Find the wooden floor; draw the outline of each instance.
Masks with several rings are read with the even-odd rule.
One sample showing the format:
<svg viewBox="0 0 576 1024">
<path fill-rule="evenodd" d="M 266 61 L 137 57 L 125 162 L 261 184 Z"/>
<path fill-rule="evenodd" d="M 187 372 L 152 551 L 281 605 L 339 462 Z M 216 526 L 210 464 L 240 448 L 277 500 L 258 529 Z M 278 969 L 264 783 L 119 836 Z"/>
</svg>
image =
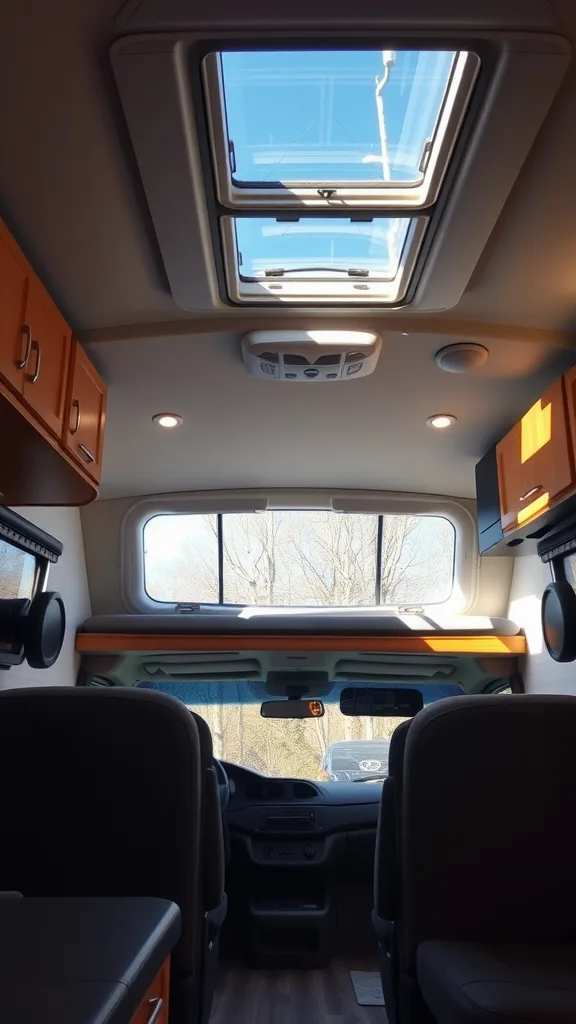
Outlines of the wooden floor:
<svg viewBox="0 0 576 1024">
<path fill-rule="evenodd" d="M 256 970 L 234 965 L 221 965 L 221 978 L 209 1024 L 386 1024 L 386 1013 L 383 1007 L 366 1007 L 358 1005 L 350 977 L 350 970 L 377 970 L 377 964 L 372 960 L 351 957 L 344 960 L 335 960 L 328 968 L 321 970 Z"/>
</svg>

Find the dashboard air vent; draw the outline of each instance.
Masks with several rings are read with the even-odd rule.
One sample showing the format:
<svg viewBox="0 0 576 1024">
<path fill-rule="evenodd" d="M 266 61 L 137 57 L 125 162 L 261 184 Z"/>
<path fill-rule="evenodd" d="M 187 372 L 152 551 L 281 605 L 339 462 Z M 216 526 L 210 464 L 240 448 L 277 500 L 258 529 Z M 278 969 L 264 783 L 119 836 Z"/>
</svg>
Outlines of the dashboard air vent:
<svg viewBox="0 0 576 1024">
<path fill-rule="evenodd" d="M 295 799 L 315 799 L 318 795 L 318 791 L 316 787 L 305 781 L 296 781 L 293 786 L 293 795 Z"/>
</svg>

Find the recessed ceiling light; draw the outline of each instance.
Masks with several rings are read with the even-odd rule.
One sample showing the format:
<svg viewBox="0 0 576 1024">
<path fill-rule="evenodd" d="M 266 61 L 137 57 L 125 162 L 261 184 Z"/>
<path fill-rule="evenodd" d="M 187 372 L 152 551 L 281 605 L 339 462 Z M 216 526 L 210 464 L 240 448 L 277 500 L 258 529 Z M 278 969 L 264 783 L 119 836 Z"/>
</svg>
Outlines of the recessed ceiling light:
<svg viewBox="0 0 576 1024">
<path fill-rule="evenodd" d="M 453 425 L 456 421 L 456 416 L 449 414 L 436 414 L 429 417 L 426 421 L 427 425 L 439 429 L 445 429 Z"/>
<path fill-rule="evenodd" d="M 152 417 L 152 421 L 159 426 L 166 428 L 173 428 L 182 424 L 183 420 L 180 415 L 171 413 L 160 413 L 162 414 L 157 414 Z"/>
</svg>

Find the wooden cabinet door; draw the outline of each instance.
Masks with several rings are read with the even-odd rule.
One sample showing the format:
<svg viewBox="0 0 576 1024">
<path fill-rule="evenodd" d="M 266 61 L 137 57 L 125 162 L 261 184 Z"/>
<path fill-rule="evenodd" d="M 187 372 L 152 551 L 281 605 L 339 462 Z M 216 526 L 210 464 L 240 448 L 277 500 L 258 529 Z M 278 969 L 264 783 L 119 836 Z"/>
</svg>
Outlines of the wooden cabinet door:
<svg viewBox="0 0 576 1024">
<path fill-rule="evenodd" d="M 72 381 L 69 394 L 63 441 L 69 451 L 98 483 L 101 477 L 106 405 L 106 386 L 78 342 L 74 342 L 73 353 Z"/>
<path fill-rule="evenodd" d="M 573 458 L 576 463 L 576 365 L 564 376 L 565 393 L 566 397 L 568 418 L 569 430 Z"/>
<path fill-rule="evenodd" d="M 509 532 L 530 521 L 546 510 L 556 498 L 573 485 L 574 479 L 572 454 L 569 442 L 567 417 L 563 381 L 558 379 L 497 446 L 498 475 L 502 526 L 504 532 Z"/>
<path fill-rule="evenodd" d="M 61 437 L 65 410 L 71 341 L 70 330 L 40 283 L 32 278 L 29 282 L 25 320 L 31 331 L 31 348 L 26 367 L 23 390 L 24 399 L 42 422 L 59 437 Z"/>
<path fill-rule="evenodd" d="M 24 377 L 24 367 L 31 340 L 28 330 L 24 325 L 24 311 L 27 282 L 27 277 L 14 260 L 7 247 L 3 243 L 0 231 L 0 374 L 4 380 L 14 388 L 18 393 L 22 392 Z"/>
<path fill-rule="evenodd" d="M 135 1013 L 131 1019 L 130 1024 L 168 1024 L 170 965 L 169 958 L 154 979 Z"/>
</svg>

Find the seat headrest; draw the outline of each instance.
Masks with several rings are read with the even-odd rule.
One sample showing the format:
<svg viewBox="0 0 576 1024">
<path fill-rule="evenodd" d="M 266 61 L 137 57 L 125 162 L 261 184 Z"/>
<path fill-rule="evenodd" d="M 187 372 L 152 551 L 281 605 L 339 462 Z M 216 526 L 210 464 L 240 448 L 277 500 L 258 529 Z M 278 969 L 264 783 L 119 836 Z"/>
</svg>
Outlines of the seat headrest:
<svg viewBox="0 0 576 1024">
<path fill-rule="evenodd" d="M 552 754 L 554 747 L 553 729 L 565 729 L 567 715 L 572 723 L 576 718 L 576 696 L 536 694 L 496 694 L 492 695 L 465 695 L 443 699 L 425 708 L 412 720 L 409 735 L 406 739 L 405 758 L 409 756 L 424 743 L 446 744 L 452 738 L 457 742 L 462 757 L 466 759 L 474 749 L 480 748 L 487 752 L 486 742 L 490 742 L 494 755 L 499 744 L 504 744 L 509 756 L 511 741 L 509 730 L 513 727 L 515 748 L 522 735 L 535 731 L 539 736 L 538 761 L 548 745 Z M 449 747 L 448 752 L 454 754 L 454 749 Z M 499 728 L 505 722 L 506 729 Z"/>
<path fill-rule="evenodd" d="M 388 763 L 388 773 L 390 777 L 396 778 L 400 776 L 403 768 L 408 731 L 413 721 L 411 718 L 410 720 L 400 723 L 393 732 L 390 743 Z"/>
<path fill-rule="evenodd" d="M 205 720 L 200 715 L 190 710 L 189 712 L 195 723 L 197 728 L 200 742 L 201 757 L 203 765 L 211 766 L 213 762 L 213 744 L 211 732 L 209 727 Z"/>
</svg>

